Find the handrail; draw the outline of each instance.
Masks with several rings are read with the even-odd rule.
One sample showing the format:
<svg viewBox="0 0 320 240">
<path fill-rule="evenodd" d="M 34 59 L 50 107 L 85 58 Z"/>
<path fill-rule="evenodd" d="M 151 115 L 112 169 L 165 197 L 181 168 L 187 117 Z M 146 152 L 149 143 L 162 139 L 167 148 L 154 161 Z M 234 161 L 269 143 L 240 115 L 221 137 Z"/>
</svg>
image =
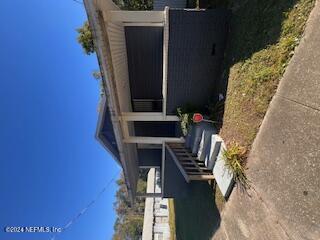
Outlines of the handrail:
<svg viewBox="0 0 320 240">
<path fill-rule="evenodd" d="M 186 181 L 187 182 L 189 183 L 190 181 L 189 177 L 185 170 L 180 163 L 175 154 L 168 144 L 165 144 L 165 146 L 168 151 L 176 164 Z"/>
</svg>

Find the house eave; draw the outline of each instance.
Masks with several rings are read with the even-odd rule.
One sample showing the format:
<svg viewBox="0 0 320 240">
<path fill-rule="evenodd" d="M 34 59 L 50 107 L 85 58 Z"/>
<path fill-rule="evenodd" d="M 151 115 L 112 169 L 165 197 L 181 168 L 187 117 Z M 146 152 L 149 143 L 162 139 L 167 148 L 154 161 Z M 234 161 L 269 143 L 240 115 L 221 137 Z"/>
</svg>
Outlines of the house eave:
<svg viewBox="0 0 320 240">
<path fill-rule="evenodd" d="M 108 61 L 111 61 L 111 55 L 110 50 L 104 41 L 105 37 L 101 35 L 103 31 L 99 21 L 98 10 L 95 5 L 100 3 L 103 4 L 107 4 L 107 6 L 116 10 L 120 9 L 114 4 L 110 3 L 110 1 L 100 1 L 94 3 L 92 0 L 84 0 L 84 3 L 88 18 L 89 24 L 91 28 L 96 49 L 96 53 L 102 75 L 102 80 L 105 86 L 104 88 L 105 94 L 105 102 L 108 106 L 108 108 L 104 108 L 103 111 L 109 109 L 113 128 L 119 153 L 119 159 L 116 160 L 120 163 L 123 169 L 128 192 L 131 202 L 134 202 L 136 191 L 136 181 L 129 172 L 129 168 L 128 163 L 126 160 L 126 153 L 129 149 L 126 149 L 126 145 L 123 141 L 123 135 L 119 119 L 120 111 L 119 106 L 118 97 L 116 96 L 117 92 L 112 83 L 114 75 L 113 70 L 112 64 L 108 63 Z M 101 122 L 99 119 L 97 129 L 96 136 L 98 140 L 103 146 L 107 148 L 105 144 L 101 139 L 100 135 L 101 129 Z M 106 113 L 101 113 L 101 117 Z"/>
<path fill-rule="evenodd" d="M 115 152 L 112 145 L 111 147 L 111 144 L 109 144 L 103 133 L 103 126 L 105 118 L 106 112 L 107 110 L 108 112 L 107 105 L 107 101 L 105 96 L 106 95 L 102 96 L 99 108 L 99 113 L 97 125 L 96 130 L 95 137 L 97 140 L 105 149 L 116 161 L 121 167 L 122 165 L 120 159 L 119 154 L 115 153 Z"/>
</svg>

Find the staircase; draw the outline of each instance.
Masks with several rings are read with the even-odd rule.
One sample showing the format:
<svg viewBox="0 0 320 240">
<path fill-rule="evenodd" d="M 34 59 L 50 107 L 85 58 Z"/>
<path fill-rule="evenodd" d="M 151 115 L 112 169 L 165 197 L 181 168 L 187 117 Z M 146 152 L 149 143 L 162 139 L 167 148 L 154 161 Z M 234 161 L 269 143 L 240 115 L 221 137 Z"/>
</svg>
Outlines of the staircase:
<svg viewBox="0 0 320 240">
<path fill-rule="evenodd" d="M 222 139 L 215 133 L 217 133 L 215 129 L 211 123 L 204 123 L 195 124 L 190 130 L 188 134 L 185 139 L 185 143 L 167 143 L 166 148 L 174 160 L 179 169 L 187 182 L 203 180 L 203 181 L 210 180 L 214 179 L 213 173 L 213 169 L 215 162 L 220 150 Z"/>
<path fill-rule="evenodd" d="M 193 181 L 204 180 L 210 180 L 214 179 L 212 172 L 213 171 L 209 169 L 205 166 L 204 162 L 200 161 L 199 160 L 196 155 L 192 153 L 190 149 L 186 148 L 186 146 L 182 143 L 167 143 L 166 146 L 167 149 L 171 155 L 176 164 L 180 170 L 184 177 L 187 182 Z"/>
<path fill-rule="evenodd" d="M 165 145 L 166 149 L 169 153 L 187 182 L 194 181 L 205 181 L 214 179 L 216 182 L 223 196 L 226 198 L 230 195 L 234 182 L 233 177 L 233 173 L 225 166 L 225 162 L 223 158 L 223 152 L 225 151 L 226 147 L 223 141 L 217 133 L 212 124 L 203 122 L 193 125 L 185 139 L 185 143 L 166 143 Z"/>
</svg>

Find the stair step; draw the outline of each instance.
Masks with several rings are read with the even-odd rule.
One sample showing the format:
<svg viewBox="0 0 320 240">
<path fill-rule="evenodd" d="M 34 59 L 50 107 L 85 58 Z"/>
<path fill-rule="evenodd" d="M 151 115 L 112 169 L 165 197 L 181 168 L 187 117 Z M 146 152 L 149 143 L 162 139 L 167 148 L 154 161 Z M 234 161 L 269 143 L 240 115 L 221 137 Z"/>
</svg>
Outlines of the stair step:
<svg viewBox="0 0 320 240">
<path fill-rule="evenodd" d="M 190 167 L 186 166 L 185 169 L 188 170 L 194 170 L 192 169 L 198 170 L 198 168 L 196 167 Z M 208 169 L 204 167 L 200 167 L 200 169 L 204 171 L 208 170 Z"/>
<path fill-rule="evenodd" d="M 193 172 L 191 172 L 187 171 L 188 175 L 212 175 L 212 172 L 211 174 L 209 173 Z"/>
<path fill-rule="evenodd" d="M 219 135 L 215 135 L 215 134 L 211 136 L 210 147 L 209 145 L 209 150 L 206 155 L 204 159 L 205 164 L 208 169 L 213 169 L 215 163 L 221 147 L 222 141 L 222 140 Z"/>
<path fill-rule="evenodd" d="M 172 148 L 177 150 L 182 149 L 186 149 L 186 146 L 182 145 L 173 145 Z"/>
<path fill-rule="evenodd" d="M 192 146 L 193 138 L 193 136 L 194 126 L 190 126 L 187 136 L 185 138 L 185 146 L 189 148 Z"/>
<path fill-rule="evenodd" d="M 190 148 L 192 153 L 197 154 L 199 146 L 201 140 L 202 132 L 206 130 L 208 131 L 213 130 L 215 134 L 216 131 L 212 124 L 211 124 L 207 122 L 203 122 L 199 123 L 192 125 L 186 137 L 185 147 Z"/>
<path fill-rule="evenodd" d="M 195 157 L 191 157 L 187 156 L 186 158 L 186 156 L 182 157 L 178 155 L 177 156 L 179 161 L 184 163 L 188 163 L 190 162 L 194 163 L 195 162 L 196 164 L 205 166 L 205 163 L 201 161 L 200 161 L 196 158 Z"/>
<path fill-rule="evenodd" d="M 192 181 L 204 181 L 211 180 L 215 179 L 213 175 L 191 175 L 193 176 L 189 176 L 189 180 Z"/>
<path fill-rule="evenodd" d="M 179 156 L 190 156 L 191 155 L 191 157 L 196 157 L 192 155 L 190 154 L 192 153 L 183 152 L 179 152 L 175 151 L 175 153 Z"/>
<path fill-rule="evenodd" d="M 202 133 L 201 140 L 199 144 L 197 155 L 197 157 L 200 161 L 204 161 L 206 157 L 210 152 L 211 143 L 212 135 L 216 132 L 213 130 L 204 130 Z"/>
<path fill-rule="evenodd" d="M 233 177 L 233 173 L 225 166 L 225 162 L 223 158 L 223 153 L 226 148 L 226 146 L 223 141 L 219 150 L 219 151 L 218 155 L 214 164 L 213 172 L 216 177 L 216 181 L 219 188 L 221 192 L 224 197 L 228 197 L 231 192 L 234 182 Z"/>
<path fill-rule="evenodd" d="M 194 166 L 194 163 L 190 162 L 184 162 L 186 163 L 183 162 L 179 162 L 184 166 Z"/>
<path fill-rule="evenodd" d="M 187 151 L 191 151 L 185 148 L 171 148 L 174 149 L 175 152 L 180 153 L 185 153 Z"/>
</svg>

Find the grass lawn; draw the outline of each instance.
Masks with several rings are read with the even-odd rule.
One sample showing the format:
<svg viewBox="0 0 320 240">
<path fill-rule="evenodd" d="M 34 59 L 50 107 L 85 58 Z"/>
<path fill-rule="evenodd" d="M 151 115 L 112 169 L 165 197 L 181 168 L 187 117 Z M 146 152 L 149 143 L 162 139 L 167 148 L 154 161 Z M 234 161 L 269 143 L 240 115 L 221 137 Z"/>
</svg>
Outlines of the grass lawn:
<svg viewBox="0 0 320 240">
<path fill-rule="evenodd" d="M 175 221 L 175 210 L 174 201 L 173 199 L 169 199 L 168 201 L 169 209 L 169 218 L 170 234 L 170 239 L 172 240 L 176 240 L 176 230 L 175 226 L 176 228 Z"/>
<path fill-rule="evenodd" d="M 270 102 L 275 92 L 279 82 L 289 61 L 294 53 L 294 48 L 298 45 L 303 33 L 308 16 L 314 5 L 315 0 L 270 0 L 266 1 L 256 0 L 229 0 L 227 6 L 233 10 L 233 17 L 231 23 L 231 27 L 225 62 L 223 68 L 223 79 L 228 82 L 227 96 L 223 124 L 220 134 L 227 142 L 235 141 L 249 150 L 261 124 Z"/>
<path fill-rule="evenodd" d="M 227 144 L 235 142 L 249 150 L 255 138 L 267 110 L 270 102 L 275 93 L 279 82 L 303 34 L 306 22 L 316 0 L 271 0 L 267 1 L 255 0 L 237 1 L 239 0 L 230 0 L 226 3 L 233 13 L 230 29 L 229 40 L 226 51 L 222 80 L 228 82 L 223 123 L 220 134 Z M 219 210 L 223 209 L 224 202 L 217 192 L 215 200 Z"/>
<path fill-rule="evenodd" d="M 218 188 L 216 184 L 215 183 L 215 187 L 213 189 L 214 193 L 213 191 L 213 195 L 215 203 L 215 204 L 219 212 L 221 213 L 225 205 L 226 200 L 225 199 L 219 188 Z"/>
</svg>

